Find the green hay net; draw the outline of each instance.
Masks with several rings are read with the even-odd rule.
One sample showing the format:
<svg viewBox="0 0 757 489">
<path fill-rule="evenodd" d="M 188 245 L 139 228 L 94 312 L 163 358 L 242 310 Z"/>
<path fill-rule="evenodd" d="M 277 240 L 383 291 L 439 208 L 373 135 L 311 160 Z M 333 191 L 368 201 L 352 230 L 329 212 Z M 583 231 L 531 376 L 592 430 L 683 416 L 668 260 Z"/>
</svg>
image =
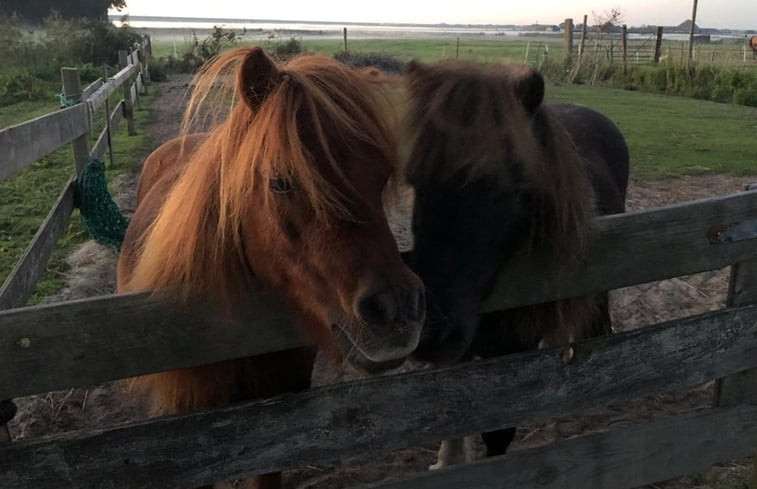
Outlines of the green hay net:
<svg viewBox="0 0 757 489">
<path fill-rule="evenodd" d="M 98 243 L 111 246 L 119 253 L 129 220 L 122 214 L 109 193 L 105 176 L 105 164 L 97 159 L 91 158 L 82 171 L 77 181 L 77 206 L 80 210 L 81 222 L 92 238 Z"/>
</svg>

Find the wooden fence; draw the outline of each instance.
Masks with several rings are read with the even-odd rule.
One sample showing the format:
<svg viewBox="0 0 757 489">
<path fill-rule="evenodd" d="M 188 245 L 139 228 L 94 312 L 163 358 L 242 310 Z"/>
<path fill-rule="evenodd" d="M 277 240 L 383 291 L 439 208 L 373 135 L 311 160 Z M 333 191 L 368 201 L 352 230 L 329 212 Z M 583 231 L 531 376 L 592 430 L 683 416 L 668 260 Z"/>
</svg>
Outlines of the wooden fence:
<svg viewBox="0 0 757 489">
<path fill-rule="evenodd" d="M 564 52 L 566 57 L 572 61 L 589 61 L 602 63 L 631 65 L 656 64 L 660 62 L 683 65 L 688 62 L 688 41 L 679 41 L 663 40 L 663 27 L 657 27 L 656 33 L 646 35 L 640 38 L 631 38 L 625 25 L 621 26 L 617 31 L 603 32 L 594 29 L 590 31 L 587 25 L 588 16 L 584 16 L 582 28 L 578 36 L 574 31 L 573 19 L 565 19 L 564 40 Z M 741 46 L 734 45 L 729 48 L 723 45 L 709 45 L 698 42 L 699 36 L 696 36 L 692 51 L 692 62 L 725 65 L 752 64 L 752 54 L 746 42 Z"/>
<path fill-rule="evenodd" d="M 193 487 L 228 478 L 295 468 L 337 460 L 360 453 L 376 454 L 438 440 L 580 412 L 591 407 L 623 402 L 720 378 L 714 407 L 584 436 L 473 463 L 366 486 L 373 488 L 494 488 L 517 487 L 622 489 L 643 485 L 704 469 L 715 463 L 755 454 L 757 445 L 757 304 L 757 189 L 731 195 L 599 219 L 584 262 L 557 263 L 544 256 L 523 257 L 504 269 L 483 310 L 492 311 L 733 266 L 727 309 L 575 344 L 573 361 L 564 365 L 559 348 L 454 366 L 324 386 L 299 393 L 183 416 L 175 416 L 0 445 L 0 486 L 4 489 Z M 137 293 L 0 311 L 0 400 L 102 382 L 163 370 L 288 349 L 301 345 L 292 327 L 292 313 L 261 289 L 250 297 L 243 328 L 224 327 L 221 320 L 201 304 L 176 311 Z M 80 135 L 83 127 L 66 133 L 65 143 Z"/>
<path fill-rule="evenodd" d="M 53 207 L 11 273 L 0 288 L 0 309 L 20 307 L 26 304 L 58 240 L 65 232 L 69 218 L 74 210 L 75 179 L 90 158 L 102 159 L 108 147 L 110 135 L 124 117 L 128 120 L 129 134 L 134 134 L 133 103 L 146 88 L 146 83 L 149 79 L 149 41 L 131 52 L 123 51 L 119 53 L 121 70 L 107 81 L 101 78 L 82 89 L 77 69 L 62 67 L 61 72 L 64 99 L 74 104 L 60 110 L 5 129 L 0 132 L 0 180 L 9 178 L 51 152 L 68 144 L 72 146 L 74 165 L 71 179 L 66 183 Z M 90 149 L 90 138 L 96 112 L 105 109 L 106 125 Z M 108 102 L 115 92 L 122 87 L 124 96 L 111 111 Z"/>
</svg>

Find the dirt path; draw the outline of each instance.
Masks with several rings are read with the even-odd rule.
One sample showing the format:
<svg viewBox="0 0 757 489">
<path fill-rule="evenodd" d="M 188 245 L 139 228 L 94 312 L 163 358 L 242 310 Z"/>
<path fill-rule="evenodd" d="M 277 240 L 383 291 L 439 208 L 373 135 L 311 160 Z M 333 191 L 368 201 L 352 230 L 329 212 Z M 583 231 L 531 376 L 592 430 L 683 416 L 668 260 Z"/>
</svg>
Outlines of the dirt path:
<svg viewBox="0 0 757 489">
<path fill-rule="evenodd" d="M 32 437 L 87 427 L 100 427 L 143 417 L 142 410 L 137 401 L 125 393 L 119 384 L 107 384 L 102 386 L 58 392 L 17 400 L 21 411 L 10 426 L 14 438 Z M 717 271 L 622 289 L 611 294 L 616 327 L 622 331 L 719 308 L 724 304 L 727 282 L 727 271 Z M 711 384 L 690 391 L 665 394 L 625 405 L 599 409 L 580 416 L 564 417 L 519 428 L 515 448 L 529 447 L 658 415 L 672 413 L 708 405 L 712 395 Z M 436 443 L 380 456 L 364 456 L 286 474 L 286 486 L 293 488 L 341 488 L 423 470 L 435 460 Z M 631 183 L 628 200 L 628 209 L 641 209 L 734 192 L 756 179 L 715 176 L 711 177 L 689 177 L 657 182 Z M 115 283 L 115 255 L 111 249 L 89 242 L 70 257 L 71 270 L 67 288 L 46 303 L 111 293 Z M 145 129 L 152 137 L 155 146 L 177 135 L 183 99 L 190 78 L 177 77 L 155 87 L 161 92 L 154 104 L 152 121 Z M 736 487 L 748 477 L 749 466 L 745 463 L 719 466 L 695 478 L 680 479 L 656 486 L 671 489 Z M 114 197 L 122 210 L 133 211 L 136 173 L 121 176 L 114 186 Z M 352 376 L 322 363 L 315 377 L 317 384 Z M 395 217 L 395 229 L 408 229 L 400 222 L 410 207 L 406 206 Z"/>
</svg>

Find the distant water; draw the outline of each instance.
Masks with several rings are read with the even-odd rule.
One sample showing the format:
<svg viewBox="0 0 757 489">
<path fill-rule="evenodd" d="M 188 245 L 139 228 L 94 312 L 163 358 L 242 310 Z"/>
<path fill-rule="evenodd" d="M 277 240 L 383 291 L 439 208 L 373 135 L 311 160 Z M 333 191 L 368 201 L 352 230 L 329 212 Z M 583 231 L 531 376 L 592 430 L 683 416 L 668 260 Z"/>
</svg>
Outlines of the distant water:
<svg viewBox="0 0 757 489">
<path fill-rule="evenodd" d="M 425 38 L 448 37 L 477 37 L 482 38 L 500 36 L 512 38 L 522 36 L 542 36 L 554 38 L 562 36 L 559 32 L 552 31 L 548 25 L 542 30 L 526 30 L 513 26 L 473 25 L 422 25 L 400 24 L 371 24 L 327 22 L 299 22 L 266 20 L 262 21 L 225 19 L 184 19 L 131 17 L 129 23 L 133 28 L 164 29 L 209 30 L 216 25 L 235 30 L 247 29 L 252 37 L 257 30 L 263 36 L 274 34 L 324 38 L 341 38 L 343 27 L 347 27 L 349 38 Z M 681 41 L 688 41 L 688 34 L 665 33 L 664 38 L 668 40 Z M 744 38 L 738 35 L 712 35 L 711 40 Z M 629 39 L 647 39 L 655 36 L 644 34 L 629 34 Z M 112 16 L 115 25 L 121 26 L 120 16 Z"/>
<path fill-rule="evenodd" d="M 129 23 L 132 27 L 152 29 L 190 29 L 203 30 L 212 29 L 216 24 L 228 29 L 255 31 L 258 30 L 267 32 L 296 33 L 297 35 L 323 37 L 342 37 L 343 27 L 347 27 L 349 37 L 354 38 L 421 37 L 439 37 L 458 36 L 462 37 L 495 36 L 518 36 L 523 33 L 556 35 L 560 33 L 540 31 L 531 31 L 519 30 L 505 26 L 455 26 L 433 25 L 398 25 L 394 24 L 324 23 L 265 21 L 238 21 L 228 20 L 221 22 L 217 19 L 199 19 L 195 20 L 179 19 L 144 20 L 138 17 L 131 17 Z M 114 25 L 121 26 L 120 19 L 113 18 Z"/>
</svg>

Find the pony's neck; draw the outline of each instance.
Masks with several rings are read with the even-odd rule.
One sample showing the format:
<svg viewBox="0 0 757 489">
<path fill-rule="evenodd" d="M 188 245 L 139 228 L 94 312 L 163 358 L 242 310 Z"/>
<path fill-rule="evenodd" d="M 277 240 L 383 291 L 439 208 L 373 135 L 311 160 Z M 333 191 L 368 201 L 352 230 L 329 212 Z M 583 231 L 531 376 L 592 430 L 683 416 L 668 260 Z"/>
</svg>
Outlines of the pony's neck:
<svg viewBox="0 0 757 489">
<path fill-rule="evenodd" d="M 240 243 L 219 227 L 220 185 L 219 156 L 215 133 L 211 133 L 206 141 L 200 146 L 187 163 L 184 171 L 173 187 L 149 231 L 129 285 L 129 290 L 167 289 L 176 294 L 180 300 L 208 299 L 223 307 L 229 306 L 247 283 L 248 270 Z"/>
</svg>

